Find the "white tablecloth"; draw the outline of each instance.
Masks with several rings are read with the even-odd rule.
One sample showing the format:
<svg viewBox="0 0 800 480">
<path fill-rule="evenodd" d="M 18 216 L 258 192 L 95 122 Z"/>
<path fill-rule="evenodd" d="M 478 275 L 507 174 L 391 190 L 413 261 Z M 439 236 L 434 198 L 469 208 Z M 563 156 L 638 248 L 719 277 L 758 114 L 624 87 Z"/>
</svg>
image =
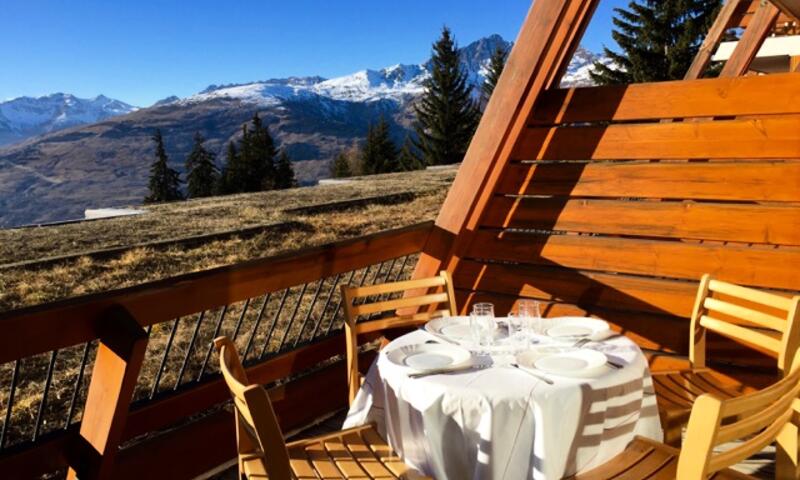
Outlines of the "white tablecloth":
<svg viewBox="0 0 800 480">
<path fill-rule="evenodd" d="M 409 379 L 407 370 L 390 362 L 384 353 L 405 345 L 423 343 L 435 337 L 419 329 L 396 339 L 386 347 L 372 366 L 348 414 L 344 427 L 352 427 L 375 421 L 380 432 L 407 464 L 437 479 L 463 480 L 472 479 L 555 479 L 585 471 L 603 463 L 623 450 L 636 434 L 661 441 L 662 435 L 651 380 L 646 360 L 639 348 L 627 338 L 621 336 L 610 339 L 597 347 L 618 363 L 627 364 L 622 370 L 610 369 L 601 376 L 589 380 L 547 375 L 555 384 L 549 385 L 527 373 L 509 366 L 514 357 L 501 355 L 492 356 L 494 367 L 466 372 Z"/>
</svg>

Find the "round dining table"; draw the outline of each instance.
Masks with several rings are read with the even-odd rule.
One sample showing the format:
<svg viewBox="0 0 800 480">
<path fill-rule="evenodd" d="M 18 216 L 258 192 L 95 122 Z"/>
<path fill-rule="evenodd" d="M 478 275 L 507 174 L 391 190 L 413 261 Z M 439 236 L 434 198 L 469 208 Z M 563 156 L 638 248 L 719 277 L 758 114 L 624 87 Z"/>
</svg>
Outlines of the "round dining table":
<svg viewBox="0 0 800 480">
<path fill-rule="evenodd" d="M 379 354 L 351 406 L 344 427 L 352 427 L 374 422 L 381 434 L 410 467 L 440 480 L 495 479 L 557 479 L 583 472 L 602 464 L 624 450 L 627 444 L 637 435 L 660 441 L 662 436 L 654 392 L 646 358 L 636 344 L 620 334 L 582 347 L 601 350 L 616 367 L 609 366 L 587 379 L 540 373 L 516 367 L 514 353 L 501 350 L 472 355 L 477 368 L 419 377 L 410 376 L 413 371 L 389 360 L 387 354 L 397 348 L 443 341 L 425 330 L 417 330 L 391 341 Z"/>
</svg>

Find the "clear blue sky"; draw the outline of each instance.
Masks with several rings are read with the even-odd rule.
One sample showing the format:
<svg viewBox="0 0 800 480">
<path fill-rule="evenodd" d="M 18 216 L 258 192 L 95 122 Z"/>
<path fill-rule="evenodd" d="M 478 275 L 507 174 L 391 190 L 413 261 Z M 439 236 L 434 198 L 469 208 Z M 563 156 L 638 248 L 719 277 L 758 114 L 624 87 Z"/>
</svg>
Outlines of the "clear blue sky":
<svg viewBox="0 0 800 480">
<path fill-rule="evenodd" d="M 514 40 L 531 0 L 329 0 L 241 0 L 237 1 L 179 0 L 3 0 L 0 40 L 0 100 L 23 95 L 36 96 L 61 91 L 87 98 L 101 93 L 143 107 L 169 95 L 188 96 L 213 83 L 235 83 L 295 75 L 339 76 L 365 68 L 378 68 L 395 63 L 415 63 L 425 60 L 443 24 L 450 26 L 461 46 L 493 32 Z M 628 3 L 623 0 L 604 0 L 583 42 L 593 52 L 609 41 L 611 8 Z"/>
</svg>

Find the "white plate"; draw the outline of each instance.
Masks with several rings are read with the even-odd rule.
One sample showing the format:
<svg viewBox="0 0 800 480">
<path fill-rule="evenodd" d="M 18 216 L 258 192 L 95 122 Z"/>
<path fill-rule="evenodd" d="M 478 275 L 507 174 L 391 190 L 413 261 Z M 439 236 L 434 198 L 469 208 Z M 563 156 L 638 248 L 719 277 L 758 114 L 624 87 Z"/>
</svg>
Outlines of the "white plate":
<svg viewBox="0 0 800 480">
<path fill-rule="evenodd" d="M 425 324 L 424 329 L 430 333 L 451 340 L 459 342 L 472 340 L 472 335 L 469 322 L 469 317 L 458 316 L 454 317 L 442 317 L 431 320 Z"/>
<path fill-rule="evenodd" d="M 467 363 L 471 360 L 471 354 L 468 350 L 453 345 L 437 344 L 419 344 L 400 347 L 393 349 L 387 353 L 388 360 L 397 365 L 409 368 L 418 372 L 423 372 L 428 370 L 446 368 L 455 368 L 463 365 Z"/>
<path fill-rule="evenodd" d="M 611 331 L 608 323 L 602 320 L 592 318 L 580 317 L 562 317 L 550 319 L 555 325 L 547 329 L 546 333 L 548 337 L 559 339 L 571 339 L 590 338 L 594 340 L 600 340 L 606 337 Z"/>
<path fill-rule="evenodd" d="M 580 349 L 565 352 L 542 356 L 533 362 L 533 366 L 538 370 L 551 374 L 572 377 L 592 377 L 604 372 L 607 359 L 606 355 L 600 352 L 594 350 Z"/>
</svg>

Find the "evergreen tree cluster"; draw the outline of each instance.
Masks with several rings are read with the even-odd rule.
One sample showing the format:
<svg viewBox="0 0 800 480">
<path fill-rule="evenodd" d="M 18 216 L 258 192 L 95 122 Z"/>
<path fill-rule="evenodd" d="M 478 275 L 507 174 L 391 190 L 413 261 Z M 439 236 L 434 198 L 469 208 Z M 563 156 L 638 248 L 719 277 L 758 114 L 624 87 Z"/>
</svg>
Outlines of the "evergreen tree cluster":
<svg viewBox="0 0 800 480">
<path fill-rule="evenodd" d="M 613 38 L 622 51 L 616 52 L 608 48 L 604 49 L 604 54 L 614 62 L 612 67 L 597 62 L 591 76 L 596 83 L 603 85 L 661 81 L 682 79 L 692 62 L 706 33 L 713 22 L 721 4 L 720 0 L 631 0 L 627 9 L 615 7 Z"/>
<path fill-rule="evenodd" d="M 249 125 L 245 124 L 242 128 L 242 138 L 238 143 L 231 141 L 227 147 L 226 162 L 221 171 L 217 168 L 214 153 L 206 149 L 204 144 L 205 140 L 199 132 L 195 134 L 193 147 L 186 159 L 186 194 L 188 198 L 196 198 L 237 193 L 297 187 L 297 183 L 291 159 L 285 149 L 277 150 L 273 139 L 259 116 L 255 114 Z M 185 198 L 180 189 L 181 181 L 179 173 L 168 166 L 168 158 L 160 130 L 156 130 L 153 139 L 156 145 L 156 159 L 151 166 L 148 188 L 149 192 L 145 199 L 145 203 L 170 202 Z"/>
<path fill-rule="evenodd" d="M 340 152 L 336 157 L 331 165 L 331 176 L 335 178 L 349 177 L 354 175 L 388 173 L 416 170 L 425 168 L 411 138 L 407 135 L 400 150 L 390 136 L 389 123 L 382 117 L 377 123 L 369 125 L 366 139 L 354 150 Z"/>
</svg>

